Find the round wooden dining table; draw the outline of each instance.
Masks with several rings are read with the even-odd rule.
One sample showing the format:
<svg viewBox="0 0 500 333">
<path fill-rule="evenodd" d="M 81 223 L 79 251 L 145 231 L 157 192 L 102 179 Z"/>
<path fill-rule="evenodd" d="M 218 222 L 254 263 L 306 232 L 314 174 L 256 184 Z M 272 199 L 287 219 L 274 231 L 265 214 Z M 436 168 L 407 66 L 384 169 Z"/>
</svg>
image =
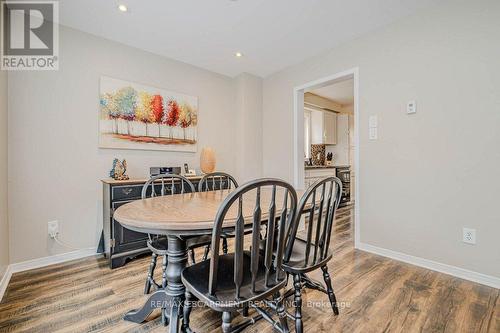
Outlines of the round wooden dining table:
<svg viewBox="0 0 500 333">
<path fill-rule="evenodd" d="M 169 324 L 169 332 L 179 332 L 185 296 L 185 288 L 181 280 L 181 273 L 187 264 L 188 254 L 186 240 L 192 236 L 212 234 L 215 217 L 220 206 L 232 190 L 223 190 L 177 194 L 150 198 L 136 201 L 120 206 L 114 213 L 113 217 L 124 227 L 134 231 L 158 235 L 165 235 L 168 239 L 168 246 L 167 285 L 165 289 L 159 289 L 151 295 L 141 309 L 129 311 L 123 319 L 142 324 L 155 308 L 163 308 L 167 315 Z M 243 216 L 250 225 L 255 206 L 255 196 L 246 195 L 243 200 Z M 236 207 L 228 211 L 223 226 L 228 232 L 234 229 L 237 214 Z M 272 190 L 261 188 L 261 199 L 263 203 L 270 202 Z M 282 208 L 277 199 L 276 204 L 276 211 L 279 212 Z M 263 209 L 262 219 L 265 220 L 267 215 Z M 298 198 L 302 195 L 304 191 L 297 191 Z M 277 196 L 281 194 L 277 192 Z"/>
</svg>

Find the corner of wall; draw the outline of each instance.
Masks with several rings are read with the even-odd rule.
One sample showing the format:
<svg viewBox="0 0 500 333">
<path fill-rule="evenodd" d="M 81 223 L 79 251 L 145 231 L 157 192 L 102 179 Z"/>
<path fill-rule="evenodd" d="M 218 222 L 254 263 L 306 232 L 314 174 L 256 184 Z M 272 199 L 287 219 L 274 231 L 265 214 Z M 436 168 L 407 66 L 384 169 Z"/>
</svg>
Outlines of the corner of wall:
<svg viewBox="0 0 500 333">
<path fill-rule="evenodd" d="M 8 272 L 9 258 L 9 236 L 8 213 L 8 97 L 8 71 L 0 71 L 0 134 L 0 181 L 3 186 L 0 187 L 0 279 L 7 276 Z"/>
</svg>

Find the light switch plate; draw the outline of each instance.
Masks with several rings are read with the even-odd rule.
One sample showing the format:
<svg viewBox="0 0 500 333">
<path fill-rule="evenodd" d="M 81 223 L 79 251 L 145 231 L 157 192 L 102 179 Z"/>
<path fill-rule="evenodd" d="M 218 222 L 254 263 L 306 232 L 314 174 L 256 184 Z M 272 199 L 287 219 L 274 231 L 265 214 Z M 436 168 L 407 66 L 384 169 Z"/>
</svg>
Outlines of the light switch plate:
<svg viewBox="0 0 500 333">
<path fill-rule="evenodd" d="M 378 119 L 376 115 L 373 115 L 369 117 L 369 128 L 373 128 L 378 127 Z"/>
<path fill-rule="evenodd" d="M 407 102 L 407 114 L 413 114 L 417 112 L 417 108 L 416 101 L 414 100 Z"/>
<path fill-rule="evenodd" d="M 378 136 L 378 130 L 375 126 L 374 128 L 370 128 L 369 131 L 369 139 L 372 140 L 377 140 Z"/>
</svg>

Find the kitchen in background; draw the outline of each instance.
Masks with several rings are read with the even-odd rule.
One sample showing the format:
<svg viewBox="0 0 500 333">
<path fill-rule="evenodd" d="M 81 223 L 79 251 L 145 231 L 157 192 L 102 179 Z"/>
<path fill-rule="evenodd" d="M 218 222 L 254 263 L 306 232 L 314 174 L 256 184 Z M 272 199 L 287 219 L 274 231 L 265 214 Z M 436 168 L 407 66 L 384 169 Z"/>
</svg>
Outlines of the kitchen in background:
<svg viewBox="0 0 500 333">
<path fill-rule="evenodd" d="M 341 206 L 354 202 L 354 140 L 354 96 L 353 79 L 348 79 L 331 85 L 306 92 L 304 96 L 305 174 L 305 184 L 306 188 L 320 178 L 335 175 L 342 181 L 343 186 Z"/>
</svg>

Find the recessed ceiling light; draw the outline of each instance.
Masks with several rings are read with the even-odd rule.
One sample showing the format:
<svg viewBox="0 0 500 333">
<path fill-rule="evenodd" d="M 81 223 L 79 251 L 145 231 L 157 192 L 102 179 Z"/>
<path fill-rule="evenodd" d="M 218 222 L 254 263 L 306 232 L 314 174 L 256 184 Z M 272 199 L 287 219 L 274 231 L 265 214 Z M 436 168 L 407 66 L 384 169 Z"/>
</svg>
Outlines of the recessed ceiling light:
<svg viewBox="0 0 500 333">
<path fill-rule="evenodd" d="M 126 5 L 122 4 L 121 3 L 118 7 L 118 9 L 122 12 L 126 12 L 128 11 L 128 7 Z"/>
<path fill-rule="evenodd" d="M 244 55 L 240 52 L 236 52 L 235 55 L 235 56 L 239 58 L 243 56 Z"/>
</svg>

